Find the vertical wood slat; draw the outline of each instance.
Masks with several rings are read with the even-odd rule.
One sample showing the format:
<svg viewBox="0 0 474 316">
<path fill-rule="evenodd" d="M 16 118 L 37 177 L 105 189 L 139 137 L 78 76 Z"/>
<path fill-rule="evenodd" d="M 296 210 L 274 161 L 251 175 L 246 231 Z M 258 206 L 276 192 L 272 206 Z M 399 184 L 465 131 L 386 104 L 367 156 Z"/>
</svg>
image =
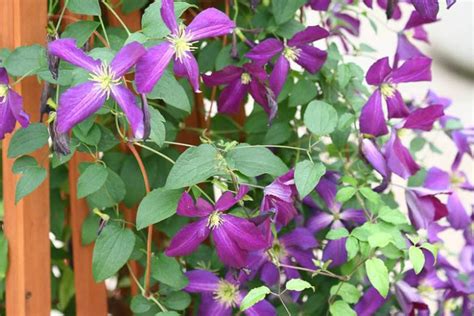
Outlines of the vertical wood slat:
<svg viewBox="0 0 474 316">
<path fill-rule="evenodd" d="M 6 312 L 8 316 L 45 316 L 50 314 L 51 288 L 51 271 L 49 230 L 50 224 L 49 179 L 45 180 L 43 184 L 32 193 L 15 205 L 15 188 L 19 177 L 11 172 L 14 159 L 8 159 L 6 155 L 11 136 L 7 136 L 3 142 L 3 168 L 5 223 L 5 231 L 9 244 L 9 267 L 6 279 Z M 45 44 L 47 16 L 47 1 L 27 0 L 0 0 L 0 47 L 7 47 L 12 49 L 20 45 Z M 27 78 L 14 87 L 23 96 L 24 108 L 30 115 L 32 121 L 39 121 L 39 103 L 41 88 L 36 78 Z M 48 149 L 45 147 L 32 154 L 43 167 L 48 168 Z"/>
</svg>

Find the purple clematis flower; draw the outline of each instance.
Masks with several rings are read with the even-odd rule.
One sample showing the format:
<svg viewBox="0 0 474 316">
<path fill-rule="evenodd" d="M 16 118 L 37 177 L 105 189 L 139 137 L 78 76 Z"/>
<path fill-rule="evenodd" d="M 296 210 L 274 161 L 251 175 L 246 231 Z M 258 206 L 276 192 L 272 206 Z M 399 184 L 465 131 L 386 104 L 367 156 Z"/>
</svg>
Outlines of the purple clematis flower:
<svg viewBox="0 0 474 316">
<path fill-rule="evenodd" d="M 229 273 L 224 279 L 220 278 L 210 271 L 202 270 L 194 270 L 185 273 L 190 283 L 183 289 L 190 293 L 199 293 L 203 296 L 199 308 L 198 315 L 203 316 L 211 315 L 226 316 L 231 316 L 234 307 L 239 307 L 246 294 L 245 290 L 241 289 L 242 283 Z M 248 316 L 276 316 L 276 311 L 272 304 L 265 300 L 262 300 L 243 312 Z"/>
<path fill-rule="evenodd" d="M 199 70 L 197 61 L 191 52 L 196 48 L 193 46 L 197 41 L 205 38 L 221 36 L 230 33 L 235 27 L 235 23 L 231 20 L 222 12 L 216 9 L 212 8 L 207 9 L 198 14 L 188 26 L 179 25 L 174 14 L 174 0 L 162 0 L 161 15 L 164 22 L 171 32 L 166 41 L 149 49 L 147 53 L 140 59 L 137 65 L 136 82 L 139 93 L 149 93 L 161 77 L 164 71 L 174 56 L 174 71 L 179 76 L 187 77 L 195 92 L 200 92 L 199 83 Z"/>
<path fill-rule="evenodd" d="M 364 294 L 357 304 L 353 307 L 358 316 L 371 316 L 375 314 L 385 303 L 389 298 L 383 298 L 375 288 L 370 287 Z"/>
<path fill-rule="evenodd" d="M 218 110 L 220 113 L 235 114 L 239 111 L 241 104 L 245 97 L 249 92 L 256 102 L 262 106 L 272 120 L 275 115 L 277 109 L 269 105 L 265 84 L 268 76 L 262 66 L 254 63 L 247 63 L 240 67 L 231 65 L 224 68 L 209 75 L 203 75 L 203 82 L 208 86 L 227 85 L 220 94 L 218 101 Z"/>
<path fill-rule="evenodd" d="M 337 182 L 339 177 L 336 173 L 328 172 L 319 182 L 316 188 L 318 195 L 323 199 L 331 214 L 329 214 L 321 210 L 310 196 L 307 196 L 303 202 L 318 213 L 308 220 L 307 227 L 312 233 L 316 233 L 328 227 L 332 229 L 344 228 L 348 228 L 352 226 L 357 226 L 364 223 L 366 219 L 364 212 L 360 210 L 351 209 L 341 210 L 341 204 L 337 202 L 335 198 L 337 190 Z M 323 261 L 333 260 L 330 266 L 339 266 L 347 261 L 347 253 L 345 245 L 347 237 L 336 240 L 329 240 L 323 252 Z"/>
<path fill-rule="evenodd" d="M 395 294 L 400 305 L 405 315 L 415 315 L 415 310 L 420 312 L 424 311 L 428 313 L 429 316 L 429 311 L 428 306 L 423 300 L 419 294 L 417 289 L 412 287 L 403 280 L 400 280 L 395 283 Z"/>
<path fill-rule="evenodd" d="M 276 62 L 269 79 L 269 83 L 275 95 L 278 96 L 286 80 L 290 67 L 290 62 L 294 61 L 312 74 L 316 73 L 323 65 L 327 57 L 327 52 L 310 45 L 315 41 L 325 38 L 329 36 L 329 32 L 318 26 L 311 26 L 297 33 L 285 43 L 275 39 L 268 39 L 263 41 L 249 51 L 245 56 L 257 63 L 263 65 L 270 61 L 275 55 L 280 54 Z"/>
<path fill-rule="evenodd" d="M 439 4 L 438 0 L 411 0 L 412 3 L 418 13 L 424 18 L 430 19 L 432 20 L 436 20 L 438 12 L 439 12 Z M 455 0 L 446 0 L 446 4 L 448 9 L 457 1 Z"/>
<path fill-rule="evenodd" d="M 274 212 L 276 214 L 275 219 L 278 228 L 285 226 L 298 214 L 298 212 L 294 204 L 295 197 L 298 195 L 294 181 L 294 171 L 293 169 L 274 180 L 271 184 L 265 187 L 264 192 L 264 196 L 262 200 L 261 209 L 262 213 Z"/>
<path fill-rule="evenodd" d="M 0 139 L 3 139 L 7 133 L 10 133 L 14 130 L 17 120 L 23 128 L 28 127 L 29 123 L 29 117 L 27 113 L 23 111 L 22 104 L 22 97 L 13 90 L 9 85 L 9 80 L 7 72 L 4 68 L 0 68 Z"/>
<path fill-rule="evenodd" d="M 309 0 L 308 3 L 308 4 L 311 8 L 312 9 L 318 11 L 327 11 L 329 7 L 331 0 Z"/>
<path fill-rule="evenodd" d="M 293 265 L 297 264 L 308 269 L 317 269 L 312 260 L 313 256 L 312 251 L 319 244 L 312 234 L 308 229 L 299 227 L 288 233 L 283 235 L 277 239 L 273 239 L 268 220 L 261 225 L 267 226 L 265 230 L 272 240 L 270 248 L 253 252 L 249 257 L 247 266 L 252 272 L 249 278 L 253 279 L 258 272 L 260 272 L 260 278 L 266 285 L 271 286 L 276 285 L 281 278 L 277 264 Z M 299 272 L 294 269 L 286 267 L 282 267 L 282 271 L 286 277 L 287 280 L 295 278 L 300 278 Z"/>
<path fill-rule="evenodd" d="M 89 80 L 65 91 L 61 96 L 59 102 L 59 107 L 57 113 L 57 131 L 60 133 L 66 133 L 77 124 L 86 119 L 98 110 L 111 95 L 114 98 L 125 114 L 136 138 L 143 138 L 145 131 L 143 116 L 143 112 L 136 103 L 136 99 L 132 92 L 121 82 L 123 77 L 129 69 L 133 67 L 137 61 L 145 52 L 145 48 L 137 42 L 133 42 L 123 47 L 116 55 L 110 64 L 104 63 L 94 59 L 84 53 L 81 49 L 77 48 L 75 39 L 60 39 L 49 43 L 48 49 L 50 54 L 58 57 L 74 65 L 89 71 L 90 75 Z"/>
<path fill-rule="evenodd" d="M 431 80 L 431 73 L 430 69 L 431 63 L 431 59 L 422 57 L 413 58 L 408 60 L 398 68 L 394 69 L 390 68 L 388 56 L 375 62 L 369 69 L 366 76 L 367 83 L 373 85 L 378 86 L 362 109 L 360 119 L 359 118 L 361 133 L 379 136 L 389 133 L 386 125 L 382 108 L 382 100 L 386 100 L 388 111 L 388 118 L 402 118 L 408 116 L 409 110 L 403 100 L 401 95 L 396 88 L 395 84 L 410 82 L 425 81 Z"/>
<path fill-rule="evenodd" d="M 409 217 L 412 224 L 416 229 L 426 229 L 434 222 L 448 215 L 449 213 L 446 206 L 435 196 L 442 194 L 449 194 L 449 191 L 437 190 L 431 190 L 426 188 L 419 187 L 415 188 L 408 188 L 405 192 L 405 196 L 408 208 Z"/>
<path fill-rule="evenodd" d="M 188 224 L 181 229 L 172 239 L 169 247 L 166 251 L 166 255 L 171 256 L 183 256 L 191 254 L 209 235 L 212 235 L 217 251 L 217 254 L 222 262 L 230 266 L 239 268 L 245 266 L 247 257 L 249 251 L 255 251 L 264 248 L 267 244 L 258 228 L 251 222 L 245 219 L 224 213 L 241 200 L 248 191 L 248 187 L 244 186 L 240 186 L 239 191 L 235 197 L 230 191 L 225 192 L 219 199 L 214 206 L 199 197 L 195 205 L 190 194 L 186 192 L 183 194 L 177 208 L 177 214 L 181 216 L 192 217 L 200 217 L 198 221 Z"/>
<path fill-rule="evenodd" d="M 429 169 L 423 186 L 432 190 L 450 191 L 452 192 L 449 196 L 447 202 L 447 209 L 449 213 L 447 218 L 453 229 L 466 229 L 470 224 L 470 218 L 457 192 L 459 189 L 471 191 L 474 191 L 474 187 L 467 179 L 465 174 L 460 171 L 455 171 L 451 174 L 435 167 Z"/>
</svg>

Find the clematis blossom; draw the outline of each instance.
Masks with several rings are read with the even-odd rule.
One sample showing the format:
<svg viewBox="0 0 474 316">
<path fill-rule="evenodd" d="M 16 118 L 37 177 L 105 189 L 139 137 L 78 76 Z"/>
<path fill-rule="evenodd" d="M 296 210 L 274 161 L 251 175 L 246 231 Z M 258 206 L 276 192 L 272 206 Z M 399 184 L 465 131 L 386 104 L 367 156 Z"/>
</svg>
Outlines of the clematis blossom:
<svg viewBox="0 0 474 316">
<path fill-rule="evenodd" d="M 174 71 L 178 76 L 187 77 L 195 92 L 200 92 L 199 83 L 199 70 L 197 61 L 191 52 L 196 49 L 194 45 L 198 41 L 205 38 L 221 36 L 230 33 L 235 27 L 235 23 L 231 20 L 222 12 L 216 9 L 212 8 L 207 9 L 198 14 L 188 26 L 178 25 L 175 15 L 174 4 L 174 0 L 162 0 L 161 15 L 164 22 L 171 33 L 167 38 L 165 42 L 150 48 L 144 56 L 139 61 L 137 65 L 137 72 L 135 78 L 138 91 L 145 94 L 150 93 L 157 82 L 158 82 L 169 63 L 174 57 Z"/>
<path fill-rule="evenodd" d="M 371 287 L 367 289 L 362 297 L 354 307 L 354 311 L 356 312 L 358 316 L 371 316 L 375 314 L 385 303 L 389 298 L 383 298 L 375 288 Z"/>
<path fill-rule="evenodd" d="M 243 100 L 249 92 L 256 102 L 262 106 L 267 113 L 271 121 L 276 114 L 277 108 L 268 100 L 266 87 L 267 75 L 262 66 L 254 63 L 247 63 L 240 67 L 231 65 L 224 68 L 209 75 L 203 75 L 203 82 L 208 86 L 226 85 L 219 96 L 218 103 L 218 109 L 219 113 L 234 114 L 238 113 Z"/>
<path fill-rule="evenodd" d="M 312 74 L 316 73 L 323 65 L 327 57 L 327 52 L 319 49 L 311 45 L 315 41 L 325 38 L 329 36 L 329 32 L 318 26 L 311 26 L 297 33 L 285 43 L 273 38 L 265 40 L 260 43 L 249 51 L 245 56 L 257 63 L 263 65 L 270 61 L 275 55 L 279 55 L 269 79 L 270 86 L 277 97 L 280 93 L 288 75 L 290 68 L 290 62 L 294 61 Z"/>
<path fill-rule="evenodd" d="M 318 11 L 327 11 L 331 2 L 331 0 L 309 0 L 308 3 L 308 4 L 311 8 L 312 9 Z"/>
<path fill-rule="evenodd" d="M 246 219 L 224 213 L 241 200 L 248 191 L 248 187 L 244 186 L 240 186 L 238 193 L 234 196 L 231 192 L 227 191 L 221 196 L 214 206 L 203 199 L 199 197 L 195 205 L 190 194 L 185 192 L 180 199 L 177 210 L 177 215 L 188 217 L 199 217 L 198 221 L 185 225 L 171 240 L 170 245 L 166 251 L 166 255 L 171 256 L 183 256 L 191 254 L 210 234 L 213 238 L 218 256 L 222 262 L 229 266 L 239 268 L 245 266 L 249 251 L 255 251 L 264 248 L 267 244 L 262 234 L 258 229 L 256 225 Z"/>
<path fill-rule="evenodd" d="M 94 113 L 111 97 L 116 101 L 129 121 L 133 133 L 136 138 L 143 138 L 145 135 L 145 129 L 142 111 L 137 104 L 135 96 L 122 82 L 123 76 L 134 66 L 137 61 L 145 52 L 145 48 L 137 42 L 133 42 L 126 45 L 118 52 L 110 64 L 96 60 L 86 54 L 76 46 L 76 41 L 73 39 L 59 39 L 48 44 L 49 53 L 76 66 L 83 68 L 89 72 L 89 80 L 73 87 L 67 90 L 60 96 L 59 105 L 57 112 L 57 124 L 56 128 L 58 133 L 66 133 L 77 124 L 85 120 Z"/>
<path fill-rule="evenodd" d="M 0 139 L 3 139 L 7 133 L 10 133 L 14 130 L 17 120 L 23 128 L 28 127 L 29 123 L 29 117 L 27 113 L 23 111 L 22 104 L 22 97 L 13 90 L 9 85 L 9 80 L 7 72 L 4 68 L 0 68 Z"/>
<path fill-rule="evenodd" d="M 366 76 L 366 80 L 368 84 L 377 86 L 377 88 L 370 97 L 362 109 L 360 119 L 359 119 L 361 133 L 379 136 L 389 133 L 387 128 L 382 107 L 382 100 L 386 102 L 388 110 L 388 118 L 405 118 L 410 113 L 400 93 L 396 88 L 396 84 L 409 82 L 426 81 L 431 80 L 431 73 L 430 69 L 431 63 L 431 59 L 422 57 L 413 58 L 408 60 L 398 68 L 394 69 L 389 65 L 388 56 L 375 62 L 369 69 Z"/>
<path fill-rule="evenodd" d="M 208 315 L 231 316 L 234 308 L 238 308 L 247 293 L 242 287 L 242 281 L 228 273 L 225 278 L 220 278 L 210 271 L 204 270 L 193 270 L 185 273 L 189 280 L 188 285 L 183 289 L 187 292 L 192 293 L 200 293 L 202 297 L 197 315 Z M 276 316 L 276 311 L 272 304 L 265 300 L 262 300 L 244 311 L 243 313 L 248 316 Z"/>
<path fill-rule="evenodd" d="M 406 204 L 407 202 L 409 218 L 412 224 L 416 229 L 428 229 L 432 223 L 448 215 L 447 207 L 439 200 L 437 196 L 443 194 L 450 194 L 450 191 L 438 190 L 433 190 L 421 187 L 414 188 L 408 188 L 405 192 Z"/>
<path fill-rule="evenodd" d="M 416 10 L 422 17 L 433 20 L 436 20 L 438 12 L 439 12 L 439 4 L 438 0 L 411 0 L 412 3 Z M 455 0 L 446 0 L 446 5 L 448 9 L 457 1 Z"/>
<path fill-rule="evenodd" d="M 307 228 L 314 234 L 328 227 L 332 229 L 344 228 L 348 228 L 352 226 L 357 226 L 364 223 L 366 220 L 365 214 L 362 210 L 350 209 L 341 210 L 342 205 L 336 201 L 337 183 L 339 176 L 333 172 L 328 172 L 319 182 L 316 187 L 316 191 L 323 200 L 331 213 L 325 212 L 321 210 L 310 196 L 306 197 L 303 202 L 316 212 L 316 215 L 310 218 L 307 224 Z M 338 266 L 347 261 L 346 238 L 341 238 L 336 240 L 329 240 L 323 251 L 323 261 L 333 260 L 330 266 Z"/>
</svg>

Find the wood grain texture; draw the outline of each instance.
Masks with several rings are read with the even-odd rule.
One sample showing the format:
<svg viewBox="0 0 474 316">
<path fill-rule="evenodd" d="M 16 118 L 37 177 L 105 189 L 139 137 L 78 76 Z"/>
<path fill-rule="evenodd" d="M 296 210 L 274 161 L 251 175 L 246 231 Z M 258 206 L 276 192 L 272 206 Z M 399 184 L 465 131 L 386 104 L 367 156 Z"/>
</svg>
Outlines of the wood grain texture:
<svg viewBox="0 0 474 316">
<path fill-rule="evenodd" d="M 6 312 L 8 316 L 22 316 L 27 315 L 42 316 L 50 315 L 51 287 L 51 271 L 49 229 L 50 224 L 49 179 L 45 180 L 39 188 L 15 205 L 15 188 L 19 177 L 11 172 L 14 160 L 5 157 L 11 137 L 9 134 L 3 141 L 3 186 L 5 218 L 5 231 L 9 244 L 9 267 L 6 279 Z M 27 0 L 0 0 L 0 47 L 14 48 L 23 45 L 44 44 L 46 36 L 47 10 L 47 1 Z M 15 90 L 23 96 L 24 108 L 30 115 L 31 121 L 39 121 L 39 103 L 41 88 L 36 78 L 28 78 L 15 86 Z M 48 148 L 44 147 L 32 154 L 43 167 L 48 168 Z"/>
</svg>

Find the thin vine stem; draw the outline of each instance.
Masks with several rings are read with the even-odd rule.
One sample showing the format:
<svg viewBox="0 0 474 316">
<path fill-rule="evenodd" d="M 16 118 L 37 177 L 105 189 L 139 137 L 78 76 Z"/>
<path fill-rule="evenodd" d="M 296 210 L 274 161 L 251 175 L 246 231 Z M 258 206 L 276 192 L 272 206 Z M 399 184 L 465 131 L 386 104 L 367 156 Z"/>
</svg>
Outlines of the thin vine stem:
<svg viewBox="0 0 474 316">
<path fill-rule="evenodd" d="M 101 1 L 104 5 L 114 16 L 119 22 L 125 30 L 126 31 L 128 36 L 132 35 L 131 34 L 131 33 L 127 26 L 120 17 L 115 11 L 112 7 L 106 0 L 103 0 Z"/>
</svg>

